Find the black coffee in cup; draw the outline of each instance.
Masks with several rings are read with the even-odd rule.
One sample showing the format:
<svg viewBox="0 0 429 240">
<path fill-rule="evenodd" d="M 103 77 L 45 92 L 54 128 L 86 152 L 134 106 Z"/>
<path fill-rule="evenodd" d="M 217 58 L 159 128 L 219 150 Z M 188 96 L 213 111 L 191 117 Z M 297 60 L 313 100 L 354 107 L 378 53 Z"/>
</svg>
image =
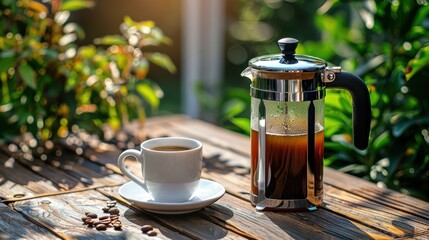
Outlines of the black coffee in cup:
<svg viewBox="0 0 429 240">
<path fill-rule="evenodd" d="M 150 149 L 153 149 L 151 150 L 160 151 L 184 151 L 189 150 L 192 148 L 180 146 L 158 146 Z"/>
</svg>

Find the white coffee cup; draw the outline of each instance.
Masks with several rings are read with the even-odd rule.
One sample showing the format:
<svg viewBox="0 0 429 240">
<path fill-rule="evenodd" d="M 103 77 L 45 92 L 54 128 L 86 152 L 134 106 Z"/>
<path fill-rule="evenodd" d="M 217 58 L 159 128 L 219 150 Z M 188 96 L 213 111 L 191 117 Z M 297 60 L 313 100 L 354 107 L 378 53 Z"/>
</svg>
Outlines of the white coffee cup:
<svg viewBox="0 0 429 240">
<path fill-rule="evenodd" d="M 187 201 L 191 198 L 197 187 L 201 176 L 202 162 L 202 143 L 194 139 L 178 137 L 164 137 L 162 138 L 156 138 L 145 141 L 141 144 L 141 150 L 129 149 L 124 151 L 118 158 L 118 165 L 123 174 L 142 187 L 147 192 L 152 195 L 154 201 L 161 202 L 170 202 L 174 203 Z M 141 163 L 143 179 L 136 176 L 127 170 L 124 165 L 124 160 L 130 156 L 135 158 Z"/>
</svg>

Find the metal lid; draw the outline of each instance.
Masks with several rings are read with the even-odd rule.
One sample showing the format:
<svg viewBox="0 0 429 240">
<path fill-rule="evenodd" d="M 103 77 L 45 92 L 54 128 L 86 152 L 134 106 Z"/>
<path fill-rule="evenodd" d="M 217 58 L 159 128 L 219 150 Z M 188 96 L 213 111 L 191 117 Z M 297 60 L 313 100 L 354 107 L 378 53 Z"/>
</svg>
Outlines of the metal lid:
<svg viewBox="0 0 429 240">
<path fill-rule="evenodd" d="M 323 60 L 315 57 L 304 55 L 295 54 L 295 50 L 298 44 L 298 40 L 291 38 L 283 38 L 278 41 L 278 44 L 281 50 L 281 54 L 266 55 L 254 58 L 249 61 L 249 66 L 264 78 L 277 79 L 285 79 L 287 80 L 292 79 L 296 80 L 298 79 L 302 80 L 313 79 L 316 73 L 323 71 L 327 67 L 327 63 Z"/>
</svg>

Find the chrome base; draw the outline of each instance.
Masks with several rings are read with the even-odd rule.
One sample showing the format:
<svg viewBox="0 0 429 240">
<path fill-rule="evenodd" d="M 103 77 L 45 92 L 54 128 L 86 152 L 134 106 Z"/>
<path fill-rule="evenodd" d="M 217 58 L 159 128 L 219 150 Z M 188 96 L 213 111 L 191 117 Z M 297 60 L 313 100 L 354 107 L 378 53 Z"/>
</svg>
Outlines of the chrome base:
<svg viewBox="0 0 429 240">
<path fill-rule="evenodd" d="M 317 210 L 317 206 L 321 206 L 323 202 L 323 195 L 318 196 L 316 197 L 312 197 L 311 202 L 309 198 L 305 199 L 272 199 L 263 197 L 259 197 L 256 195 L 251 193 L 250 196 L 251 203 L 255 206 L 256 210 L 261 211 L 267 210 L 272 211 L 312 211 Z"/>
</svg>

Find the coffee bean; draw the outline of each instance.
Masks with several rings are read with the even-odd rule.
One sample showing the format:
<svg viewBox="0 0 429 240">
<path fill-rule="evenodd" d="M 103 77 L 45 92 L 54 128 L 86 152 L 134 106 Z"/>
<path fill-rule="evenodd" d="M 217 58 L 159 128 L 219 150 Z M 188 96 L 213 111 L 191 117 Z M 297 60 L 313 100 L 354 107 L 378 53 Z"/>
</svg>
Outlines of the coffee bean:
<svg viewBox="0 0 429 240">
<path fill-rule="evenodd" d="M 154 230 L 151 230 L 146 233 L 148 236 L 156 236 L 157 234 L 158 233 Z"/>
<path fill-rule="evenodd" d="M 110 207 L 103 207 L 102 209 L 104 213 L 108 213 L 108 212 L 110 209 Z"/>
<path fill-rule="evenodd" d="M 122 222 L 118 219 L 113 220 L 111 222 L 112 224 L 116 223 L 120 223 Z"/>
<path fill-rule="evenodd" d="M 81 219 L 85 224 L 86 220 L 91 219 L 91 218 L 86 216 L 84 217 L 82 217 Z"/>
<path fill-rule="evenodd" d="M 105 215 L 100 217 L 99 216 L 99 220 L 102 220 L 110 218 L 109 217 L 109 215 Z"/>
<path fill-rule="evenodd" d="M 112 220 L 116 220 L 119 219 L 119 216 L 115 215 L 110 215 L 110 219 Z"/>
<path fill-rule="evenodd" d="M 93 225 L 95 221 L 93 219 L 89 218 L 85 220 L 85 224 L 89 225 L 87 226 L 92 226 Z"/>
<path fill-rule="evenodd" d="M 112 215 L 119 215 L 119 211 L 120 212 L 118 208 L 111 208 L 108 212 Z"/>
<path fill-rule="evenodd" d="M 107 219 L 100 221 L 104 224 L 110 224 L 111 222 L 111 220 Z"/>
<path fill-rule="evenodd" d="M 98 224 L 97 226 L 96 224 L 96 229 L 100 231 L 101 230 L 106 230 L 107 228 L 108 227 L 104 224 Z"/>
<path fill-rule="evenodd" d="M 144 225 L 141 227 L 141 231 L 144 233 L 146 233 L 152 230 L 153 230 L 153 226 L 149 225 Z"/>
<path fill-rule="evenodd" d="M 97 214 L 92 212 L 88 212 L 87 214 L 86 212 L 86 216 L 92 218 L 97 218 Z"/>
<path fill-rule="evenodd" d="M 114 223 L 113 226 L 115 230 L 121 230 L 122 226 L 122 224 L 120 223 Z"/>
</svg>

